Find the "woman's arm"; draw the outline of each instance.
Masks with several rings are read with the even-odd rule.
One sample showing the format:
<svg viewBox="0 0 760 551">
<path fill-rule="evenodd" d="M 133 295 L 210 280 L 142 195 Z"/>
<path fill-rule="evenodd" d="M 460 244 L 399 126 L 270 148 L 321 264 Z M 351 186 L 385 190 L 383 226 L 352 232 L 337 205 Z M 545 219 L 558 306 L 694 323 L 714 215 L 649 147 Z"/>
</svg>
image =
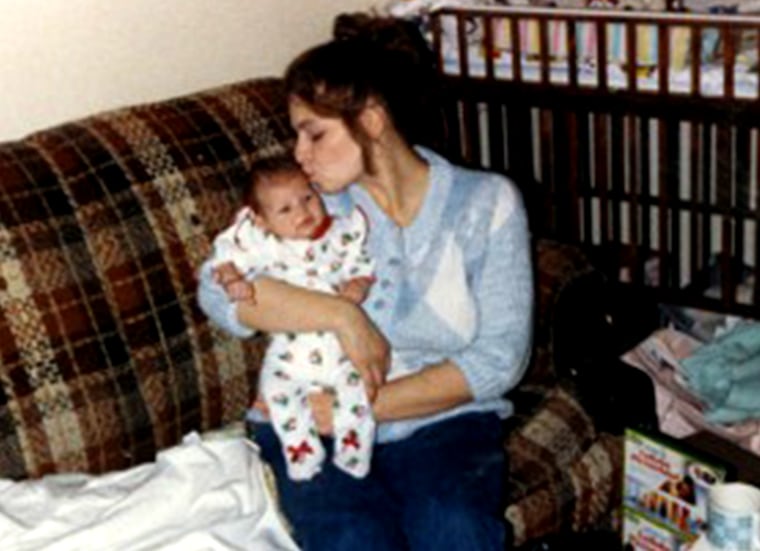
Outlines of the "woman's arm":
<svg viewBox="0 0 760 551">
<path fill-rule="evenodd" d="M 467 382 L 458 366 L 448 360 L 439 364 L 431 365 L 416 373 L 387 382 L 379 387 L 373 406 L 373 414 L 378 422 L 384 422 L 421 417 L 434 414 L 468 402 L 473 398 Z M 330 393 L 309 393 L 310 404 L 316 425 L 321 435 L 332 435 L 333 429 L 334 395 Z M 264 407 L 263 402 L 257 402 L 256 406 L 260 408 Z"/>
<path fill-rule="evenodd" d="M 232 302 L 224 288 L 241 279 L 240 273 L 217 272 L 208 265 L 204 265 L 200 273 L 200 282 L 198 292 L 200 306 L 213 321 L 234 335 L 243 337 L 250 336 L 254 331 L 279 332 L 331 331 L 336 334 L 345 352 L 362 375 L 369 392 L 373 392 L 383 382 L 389 366 L 389 347 L 385 338 L 359 307 L 338 296 L 309 290 L 268 278 L 258 278 L 255 283 L 255 301 Z"/>
<path fill-rule="evenodd" d="M 261 278 L 256 281 L 256 302 L 239 302 L 237 308 L 237 316 L 242 324 L 269 332 L 291 331 L 296 332 L 319 331 L 330 331 L 335 333 L 345 353 L 362 375 L 369 395 L 373 400 L 378 387 L 383 384 L 389 367 L 390 353 L 388 342 L 360 307 L 340 296 L 310 290 L 267 278 Z"/>
<path fill-rule="evenodd" d="M 473 397 L 466 379 L 457 365 L 450 361 L 445 361 L 438 364 L 430 365 L 424 369 L 411 375 L 390 381 L 380 388 L 378 395 L 373 405 L 373 411 L 378 422 L 382 422 L 421 417 L 449 409 L 471 401 Z"/>
<path fill-rule="evenodd" d="M 533 279 L 527 219 L 518 192 L 511 186 L 502 185 L 497 203 L 504 208 L 497 208 L 488 234 L 481 237 L 489 241 L 482 268 L 473 285 L 472 291 L 478 305 L 479 321 L 477 336 L 468 346 L 447 360 L 427 367 L 417 372 L 388 382 L 380 388 L 373 406 L 374 414 L 381 423 L 435 414 L 474 400 L 486 400 L 501 396 L 520 380 L 529 360 L 533 318 Z M 316 394 L 312 399 L 313 411 L 321 433 L 331 433 L 331 398 Z"/>
<path fill-rule="evenodd" d="M 474 238 L 486 240 L 487 246 L 480 270 L 472 274 L 471 291 L 477 305 L 478 325 L 476 336 L 466 347 L 449 357 L 446 361 L 428 366 L 417 373 L 388 382 L 380 391 L 374 406 L 377 417 L 383 421 L 397 420 L 434 414 L 473 400 L 484 401 L 500 397 L 519 382 L 529 361 L 533 321 L 533 277 L 527 217 L 518 191 L 510 184 L 499 178 L 496 196 L 484 194 L 484 202 L 495 204 L 488 233 Z"/>
</svg>

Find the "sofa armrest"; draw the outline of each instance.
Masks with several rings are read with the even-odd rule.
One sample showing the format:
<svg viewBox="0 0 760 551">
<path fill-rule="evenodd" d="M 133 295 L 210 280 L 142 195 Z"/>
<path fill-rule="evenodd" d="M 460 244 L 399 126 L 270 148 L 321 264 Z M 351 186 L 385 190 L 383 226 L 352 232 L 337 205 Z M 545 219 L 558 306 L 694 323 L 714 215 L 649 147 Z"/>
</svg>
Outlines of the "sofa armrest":
<svg viewBox="0 0 760 551">
<path fill-rule="evenodd" d="M 213 326 L 197 307 L 195 272 L 210 250 L 213 235 L 228 223 L 241 201 L 247 168 L 256 158 L 288 150 L 293 142 L 281 80 L 255 79 L 166 101 L 125 108 L 48 128 L 22 139 L 0 145 L 0 457 L 0 476 L 18 478 L 70 471 L 98 473 L 153 460 L 157 450 L 176 445 L 187 432 L 208 430 L 241 418 L 250 401 L 263 348 L 261 342 L 234 339 Z"/>
<path fill-rule="evenodd" d="M 540 239 L 536 245 L 537 308 L 533 364 L 525 379 L 511 395 L 516 407 L 516 415 L 507 422 L 509 433 L 506 443 L 510 464 L 506 483 L 507 503 L 505 514 L 513 529 L 515 545 L 563 530 L 586 530 L 603 521 L 619 500 L 622 463 L 622 445 L 620 436 L 606 432 L 612 426 L 604 421 L 606 402 L 619 362 L 607 340 L 612 330 L 606 278 L 591 263 L 579 247 Z M 598 384 L 592 384 L 599 371 L 605 372 Z"/>
<path fill-rule="evenodd" d="M 569 392 L 557 386 L 525 423 L 511 431 L 507 441 L 507 449 L 510 466 L 507 478 L 507 505 L 505 516 L 512 528 L 514 545 L 518 546 L 528 541 L 565 530 L 584 531 L 603 522 L 606 516 L 619 502 L 621 493 L 622 437 L 597 432 L 583 405 Z"/>
</svg>

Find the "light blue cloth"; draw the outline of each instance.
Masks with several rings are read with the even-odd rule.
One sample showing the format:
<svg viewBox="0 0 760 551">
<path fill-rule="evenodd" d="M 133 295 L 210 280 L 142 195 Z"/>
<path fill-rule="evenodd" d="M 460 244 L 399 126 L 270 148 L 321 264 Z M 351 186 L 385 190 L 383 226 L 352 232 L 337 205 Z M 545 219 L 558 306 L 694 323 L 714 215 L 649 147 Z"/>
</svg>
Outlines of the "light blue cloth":
<svg viewBox="0 0 760 551">
<path fill-rule="evenodd" d="M 372 319 L 389 340 L 394 351 L 390 378 L 417 371 L 427 365 L 449 359 L 460 367 L 474 396 L 474 402 L 432 416 L 382 424 L 377 431 L 380 442 L 404 438 L 420 427 L 467 412 L 494 411 L 505 417 L 511 414 L 512 407 L 503 395 L 520 381 L 528 362 L 531 348 L 533 301 L 533 280 L 527 219 L 521 197 L 515 186 L 502 175 L 457 167 L 431 151 L 419 148 L 430 166 L 430 188 L 414 222 L 408 227 L 398 227 L 381 211 L 360 185 L 352 185 L 343 193 L 325 197 L 328 208 L 332 213 L 345 215 L 355 207 L 362 208 L 369 220 L 368 250 L 376 265 L 376 282 L 363 306 Z M 235 306 L 211 277 L 211 267 L 207 261 L 200 271 L 199 305 L 212 320 L 230 333 L 244 338 L 254 332 L 238 323 Z"/>
<path fill-rule="evenodd" d="M 733 423 L 760 417 L 760 323 L 752 322 L 741 322 L 730 330 L 696 350 L 694 354 L 681 362 L 690 387 L 697 396 L 704 400 L 707 406 L 706 419 L 714 423 Z"/>
</svg>

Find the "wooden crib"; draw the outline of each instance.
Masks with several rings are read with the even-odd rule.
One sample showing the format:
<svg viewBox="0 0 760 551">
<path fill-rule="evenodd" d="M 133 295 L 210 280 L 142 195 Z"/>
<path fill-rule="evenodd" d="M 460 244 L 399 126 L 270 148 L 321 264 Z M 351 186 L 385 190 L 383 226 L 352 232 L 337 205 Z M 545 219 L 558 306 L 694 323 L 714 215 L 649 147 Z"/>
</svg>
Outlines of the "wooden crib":
<svg viewBox="0 0 760 551">
<path fill-rule="evenodd" d="M 480 9 L 445 8 L 430 15 L 430 34 L 444 82 L 448 154 L 470 164 L 509 173 L 522 189 L 530 209 L 535 235 L 582 244 L 616 280 L 651 291 L 660 299 L 760 318 L 760 262 L 760 179 L 758 161 L 760 150 L 760 97 L 757 74 L 760 25 L 759 17 L 517 7 Z"/>
</svg>

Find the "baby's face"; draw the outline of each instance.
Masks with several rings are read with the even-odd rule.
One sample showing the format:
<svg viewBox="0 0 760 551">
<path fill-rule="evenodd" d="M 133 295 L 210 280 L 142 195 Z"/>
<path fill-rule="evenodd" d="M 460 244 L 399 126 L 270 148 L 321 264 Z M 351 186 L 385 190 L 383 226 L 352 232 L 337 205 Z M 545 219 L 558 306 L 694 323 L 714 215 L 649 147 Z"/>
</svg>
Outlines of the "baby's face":
<svg viewBox="0 0 760 551">
<path fill-rule="evenodd" d="M 285 238 L 308 239 L 312 237 L 321 226 L 326 215 L 321 198 L 309 183 L 305 175 L 293 173 L 276 173 L 266 178 L 257 189 L 257 196 L 260 208 L 259 217 L 260 224 L 266 229 L 278 236 Z"/>
</svg>

